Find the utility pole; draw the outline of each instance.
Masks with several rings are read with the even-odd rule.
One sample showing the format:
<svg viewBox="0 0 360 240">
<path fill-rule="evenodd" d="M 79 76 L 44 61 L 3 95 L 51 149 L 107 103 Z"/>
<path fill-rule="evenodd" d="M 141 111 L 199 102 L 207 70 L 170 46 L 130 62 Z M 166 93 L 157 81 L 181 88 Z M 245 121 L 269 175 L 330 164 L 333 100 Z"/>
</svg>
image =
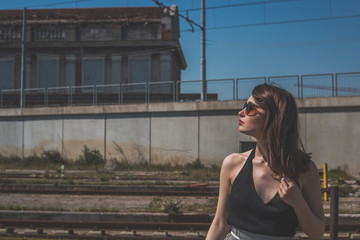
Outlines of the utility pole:
<svg viewBox="0 0 360 240">
<path fill-rule="evenodd" d="M 20 104 L 20 108 L 23 108 L 24 106 L 24 89 L 26 73 L 25 67 L 26 65 L 26 13 L 27 9 L 25 7 L 23 10 L 23 15 L 22 34 L 22 42 L 21 46 L 22 46 L 21 65 L 21 83 Z"/>
<path fill-rule="evenodd" d="M 205 0 L 201 0 L 201 26 L 190 19 L 189 19 L 187 15 L 186 17 L 176 12 L 178 16 L 186 20 L 190 25 L 192 29 L 191 31 L 194 32 L 194 28 L 193 25 L 194 25 L 200 28 L 202 32 L 201 41 L 201 58 L 200 60 L 201 68 L 200 72 L 202 84 L 201 97 L 201 101 L 206 101 L 207 99 L 207 92 L 206 71 L 206 36 L 205 32 L 206 28 L 206 22 L 205 24 L 206 19 L 205 4 Z M 157 0 L 153 0 L 159 7 L 164 8 L 168 8 L 169 10 L 174 12 L 174 10 L 172 10 L 168 7 L 161 3 Z"/>
<path fill-rule="evenodd" d="M 201 28 L 202 32 L 201 43 L 201 76 L 202 84 L 201 101 L 206 101 L 207 99 L 207 91 L 206 72 L 206 19 L 205 4 L 205 0 L 200 0 L 202 1 L 201 6 Z"/>
</svg>

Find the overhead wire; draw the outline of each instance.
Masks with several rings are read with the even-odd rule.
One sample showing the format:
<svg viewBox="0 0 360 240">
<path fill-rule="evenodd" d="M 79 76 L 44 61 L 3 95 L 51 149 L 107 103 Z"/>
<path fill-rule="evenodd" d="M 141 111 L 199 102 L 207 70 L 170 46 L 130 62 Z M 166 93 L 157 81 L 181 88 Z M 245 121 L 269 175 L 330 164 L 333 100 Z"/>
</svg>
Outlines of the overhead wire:
<svg viewBox="0 0 360 240">
<path fill-rule="evenodd" d="M 360 17 L 360 14 L 356 14 L 354 15 L 341 16 L 333 17 L 328 17 L 314 18 L 304 19 L 290 20 L 282 21 L 268 22 L 256 23 L 242 24 L 225 26 L 211 27 L 206 28 L 206 30 L 228 29 L 234 28 L 249 27 L 255 26 L 274 25 L 292 23 L 310 22 L 312 21 L 332 20 L 339 19 L 356 18 Z M 184 30 L 180 31 L 183 32 L 187 32 Z M 199 30 L 194 30 L 197 31 Z"/>
<path fill-rule="evenodd" d="M 214 17 L 215 27 L 207 27 L 206 30 L 232 29 L 235 28 L 250 27 L 270 25 L 275 25 L 292 23 L 296 23 L 316 21 L 332 20 L 339 19 L 356 18 L 360 17 L 360 14 L 351 15 L 343 16 L 333 16 L 332 9 L 331 0 L 329 0 L 329 16 L 327 17 L 312 18 L 304 19 L 300 19 L 281 21 L 266 22 L 266 5 L 270 4 L 286 2 L 290 2 L 303 1 L 301 0 L 274 0 L 270 1 L 263 1 L 232 4 L 223 5 L 206 7 L 206 10 L 212 10 L 224 8 L 235 7 L 239 7 L 255 5 L 264 5 L 264 18 L 263 22 L 255 23 L 241 24 L 222 26 L 216 26 L 216 17 L 214 13 Z M 27 6 L 30 8 L 36 7 L 51 6 L 55 6 L 69 4 L 87 2 L 96 1 L 98 0 L 73 0 L 69 1 L 65 1 L 53 3 L 37 5 L 33 5 Z M 189 23 L 192 29 L 192 32 L 201 30 L 201 26 L 193 21 L 187 16 L 178 15 L 184 18 L 183 19 Z M 178 10 L 178 12 L 191 11 L 200 11 L 202 8 L 189 8 L 191 9 Z M 164 9 L 166 6 L 156 0 L 152 0 Z M 162 2 L 172 2 L 175 0 L 166 0 Z M 200 28 L 198 29 L 194 29 L 193 24 Z M 182 30 L 179 32 L 187 32 L 190 30 Z"/>
<path fill-rule="evenodd" d="M 266 47 L 264 48 L 271 47 L 297 47 L 302 46 L 317 45 L 336 44 L 348 42 L 355 42 L 360 41 L 360 35 L 359 35 L 357 36 L 356 36 L 345 38 L 329 40 L 308 41 L 298 42 L 249 42 L 227 41 L 212 40 L 208 40 L 209 45 L 223 46 L 227 46 L 231 47 L 236 46 L 242 46 L 261 47 L 259 48 Z"/>
<path fill-rule="evenodd" d="M 87 2 L 96 1 L 98 0 L 73 0 L 71 1 L 67 1 L 52 3 L 42 4 L 34 5 L 30 5 L 26 7 L 29 8 L 35 8 L 39 7 L 52 6 L 52 7 L 57 6 L 70 4 Z"/>
<path fill-rule="evenodd" d="M 235 4 L 214 6 L 206 7 L 205 10 L 218 9 L 224 8 L 239 7 L 245 6 L 260 5 L 278 3 L 287 2 L 291 2 L 304 1 L 302 0 L 274 0 L 272 1 L 267 1 L 251 2 Z M 201 8 L 191 8 L 193 9 L 189 9 L 179 10 L 179 12 L 192 11 L 201 11 Z"/>
</svg>

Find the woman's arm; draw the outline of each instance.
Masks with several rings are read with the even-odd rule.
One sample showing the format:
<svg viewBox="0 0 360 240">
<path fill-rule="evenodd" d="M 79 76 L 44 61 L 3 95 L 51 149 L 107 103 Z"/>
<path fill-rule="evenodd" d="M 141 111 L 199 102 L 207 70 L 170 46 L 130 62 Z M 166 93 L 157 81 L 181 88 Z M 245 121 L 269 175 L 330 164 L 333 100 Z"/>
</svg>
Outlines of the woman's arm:
<svg viewBox="0 0 360 240">
<path fill-rule="evenodd" d="M 225 158 L 222 164 L 220 175 L 220 179 L 219 194 L 216 212 L 215 216 L 207 234 L 206 240 L 215 240 L 224 239 L 227 234 L 230 230 L 230 226 L 228 225 L 226 221 L 230 211 L 229 202 L 228 197 L 230 192 L 231 186 L 230 170 L 232 169 L 232 162 L 231 160 L 234 156 L 230 155 Z"/>
<path fill-rule="evenodd" d="M 321 188 L 319 175 L 315 164 L 311 161 L 309 172 L 301 175 L 300 178 L 302 184 L 303 182 L 301 191 L 298 186 L 292 181 L 288 178 L 282 178 L 280 183 L 278 192 L 281 198 L 289 205 L 293 207 L 298 218 L 300 225 L 301 229 L 312 239 L 318 239 L 322 237 L 324 233 L 325 229 L 325 224 L 322 200 L 321 197 Z"/>
</svg>

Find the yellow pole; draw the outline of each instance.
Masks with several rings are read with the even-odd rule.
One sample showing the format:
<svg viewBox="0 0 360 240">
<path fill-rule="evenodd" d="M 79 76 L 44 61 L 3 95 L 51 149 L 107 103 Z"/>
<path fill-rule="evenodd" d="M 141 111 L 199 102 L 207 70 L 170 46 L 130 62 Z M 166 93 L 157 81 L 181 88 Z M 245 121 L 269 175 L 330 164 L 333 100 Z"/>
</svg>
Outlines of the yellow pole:
<svg viewBox="0 0 360 240">
<path fill-rule="evenodd" d="M 328 187 L 327 171 L 327 163 L 324 163 L 323 166 L 323 188 L 327 189 Z M 324 201 L 328 201 L 328 196 L 327 192 L 324 192 Z"/>
</svg>

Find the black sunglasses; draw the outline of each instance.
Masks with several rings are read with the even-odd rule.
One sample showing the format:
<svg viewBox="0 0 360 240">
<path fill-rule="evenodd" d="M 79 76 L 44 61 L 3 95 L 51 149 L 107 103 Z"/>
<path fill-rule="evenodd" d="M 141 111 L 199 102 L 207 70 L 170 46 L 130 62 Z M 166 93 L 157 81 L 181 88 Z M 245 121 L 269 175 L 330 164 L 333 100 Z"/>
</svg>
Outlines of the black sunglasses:
<svg viewBox="0 0 360 240">
<path fill-rule="evenodd" d="M 245 109 L 245 114 L 249 116 L 254 116 L 256 113 L 256 108 L 257 108 L 259 107 L 254 104 L 255 103 L 250 102 L 249 103 L 245 103 L 243 109 Z"/>
</svg>

